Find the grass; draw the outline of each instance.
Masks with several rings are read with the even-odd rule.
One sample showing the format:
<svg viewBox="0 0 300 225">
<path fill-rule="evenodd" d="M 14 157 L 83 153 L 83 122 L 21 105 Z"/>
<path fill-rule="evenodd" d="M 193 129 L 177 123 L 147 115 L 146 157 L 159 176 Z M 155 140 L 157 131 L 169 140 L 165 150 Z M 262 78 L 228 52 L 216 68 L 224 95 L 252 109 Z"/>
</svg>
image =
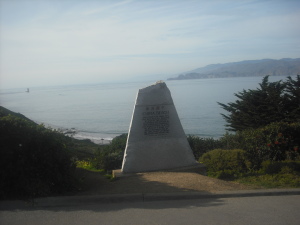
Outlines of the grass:
<svg viewBox="0 0 300 225">
<path fill-rule="evenodd" d="M 278 173 L 280 174 L 266 174 L 247 176 L 236 179 L 235 181 L 239 183 L 249 185 L 260 188 L 300 188 L 300 178 L 299 174 L 294 173 L 290 173 L 282 174 Z"/>
<path fill-rule="evenodd" d="M 112 174 L 106 174 L 104 175 L 108 180 L 113 181 L 116 179 Z"/>
<path fill-rule="evenodd" d="M 99 172 L 100 174 L 104 175 L 104 177 L 111 181 L 114 181 L 115 179 L 112 174 L 107 174 L 104 169 L 98 169 L 94 168 L 91 162 L 89 161 L 82 160 L 80 161 L 76 161 L 76 167 L 79 168 L 89 171 L 95 172 Z"/>
<path fill-rule="evenodd" d="M 106 172 L 102 169 L 98 169 L 94 168 L 94 167 L 90 161 L 83 160 L 80 160 L 76 161 L 76 166 L 77 168 L 81 168 L 86 170 L 94 172 L 99 172 L 104 173 Z"/>
<path fill-rule="evenodd" d="M 300 173 L 291 170 L 287 170 L 287 171 L 276 174 L 264 174 L 260 173 L 248 175 L 244 173 L 244 176 L 238 176 L 240 177 L 233 179 L 229 179 L 232 181 L 252 186 L 255 188 L 300 188 Z M 94 168 L 91 162 L 89 161 L 84 160 L 80 160 L 76 162 L 77 168 L 79 168 L 90 171 L 94 172 L 98 172 L 105 176 L 105 177 L 113 182 L 114 178 L 111 174 L 106 174 L 106 173 L 102 168 L 101 170 Z M 224 180 L 228 180 L 225 178 L 224 176 Z"/>
</svg>

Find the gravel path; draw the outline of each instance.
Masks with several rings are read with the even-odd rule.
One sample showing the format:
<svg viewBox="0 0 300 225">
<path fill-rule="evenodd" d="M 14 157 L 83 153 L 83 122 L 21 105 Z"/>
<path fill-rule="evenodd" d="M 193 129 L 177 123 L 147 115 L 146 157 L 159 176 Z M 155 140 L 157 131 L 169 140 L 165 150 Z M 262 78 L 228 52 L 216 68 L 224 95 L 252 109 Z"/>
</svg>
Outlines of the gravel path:
<svg viewBox="0 0 300 225">
<path fill-rule="evenodd" d="M 96 172 L 92 172 L 80 169 L 77 172 L 77 176 L 83 179 L 83 181 L 80 186 L 81 190 L 75 194 L 78 195 L 91 195 L 114 194 L 148 193 L 159 193 L 182 192 L 208 192 L 212 193 L 222 191 L 239 190 L 254 189 L 251 187 L 233 182 L 225 181 L 205 176 L 191 172 L 159 172 L 139 173 L 133 176 L 121 177 L 113 181 L 111 181 L 100 174 Z"/>
</svg>

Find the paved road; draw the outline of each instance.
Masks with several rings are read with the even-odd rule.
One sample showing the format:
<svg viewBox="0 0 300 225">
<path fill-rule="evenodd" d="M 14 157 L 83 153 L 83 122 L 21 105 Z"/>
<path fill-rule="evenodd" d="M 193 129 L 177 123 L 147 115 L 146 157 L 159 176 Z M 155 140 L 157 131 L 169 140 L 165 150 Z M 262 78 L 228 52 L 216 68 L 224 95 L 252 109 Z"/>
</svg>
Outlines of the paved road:
<svg viewBox="0 0 300 225">
<path fill-rule="evenodd" d="M 29 208 L 6 210 L 0 211 L 0 225 L 12 225 L 16 224 L 29 225 L 49 225 L 70 224 L 74 225 L 81 224 L 90 225 L 99 224 L 103 225 L 110 224 L 124 225 L 129 224 L 131 225 L 170 224 L 174 225 L 179 224 L 185 225 L 198 224 L 214 224 L 221 225 L 225 224 L 232 225 L 251 225 L 255 224 L 260 225 L 275 225 L 279 224 L 296 225 L 300 224 L 300 215 L 299 211 L 300 205 L 300 195 L 291 195 L 289 196 L 271 196 L 232 198 L 214 198 L 191 200 L 156 201 L 150 202 L 135 202 L 117 203 L 99 204 L 81 205 L 65 207 L 51 207 Z"/>
</svg>

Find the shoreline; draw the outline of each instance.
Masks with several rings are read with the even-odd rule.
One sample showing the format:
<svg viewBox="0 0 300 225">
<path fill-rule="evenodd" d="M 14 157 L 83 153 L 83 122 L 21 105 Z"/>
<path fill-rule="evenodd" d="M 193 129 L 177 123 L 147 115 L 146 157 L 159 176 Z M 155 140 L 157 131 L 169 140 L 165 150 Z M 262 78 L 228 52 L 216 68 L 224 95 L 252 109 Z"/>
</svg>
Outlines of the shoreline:
<svg viewBox="0 0 300 225">
<path fill-rule="evenodd" d="M 68 135 L 68 136 L 78 140 L 85 140 L 87 139 L 96 144 L 101 145 L 107 145 L 111 143 L 113 139 L 114 138 L 122 134 L 111 135 L 105 134 L 100 134 L 100 132 L 98 137 L 85 136 L 78 134 L 72 135 Z"/>
<path fill-rule="evenodd" d="M 113 139 L 114 138 L 122 134 L 120 133 L 109 134 L 105 133 L 99 133 L 95 132 L 81 131 L 75 128 L 67 128 L 61 127 L 54 125 L 42 123 L 37 122 L 39 121 L 33 121 L 36 122 L 38 124 L 44 124 L 46 128 L 48 128 L 59 131 L 60 132 L 69 137 L 71 137 L 78 140 L 84 140 L 88 139 L 92 142 L 99 145 L 106 145 L 110 144 Z"/>
</svg>

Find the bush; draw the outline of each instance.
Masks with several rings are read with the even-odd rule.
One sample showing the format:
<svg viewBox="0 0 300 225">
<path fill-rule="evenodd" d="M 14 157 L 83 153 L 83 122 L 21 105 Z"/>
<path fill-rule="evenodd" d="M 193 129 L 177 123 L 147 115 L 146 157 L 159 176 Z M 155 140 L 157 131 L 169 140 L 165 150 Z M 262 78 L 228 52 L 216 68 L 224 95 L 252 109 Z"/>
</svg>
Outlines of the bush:
<svg viewBox="0 0 300 225">
<path fill-rule="evenodd" d="M 111 144 L 104 146 L 97 151 L 95 155 L 95 159 L 92 161 L 93 165 L 96 169 L 103 169 L 106 171 L 110 171 L 116 169 L 120 169 L 122 165 L 123 158 L 126 145 L 127 138 L 127 134 L 123 134 L 119 136 L 118 136 L 113 139 Z"/>
<path fill-rule="evenodd" d="M 187 138 L 188 141 L 191 148 L 196 159 L 198 159 L 205 153 L 214 149 L 220 148 L 222 147 L 222 143 L 218 140 L 211 138 L 203 138 L 196 136 L 189 135 Z"/>
<path fill-rule="evenodd" d="M 111 171 L 115 169 L 120 169 L 122 165 L 123 155 L 121 152 L 106 152 L 103 156 L 102 164 L 101 167 L 105 170 L 107 171 Z"/>
<path fill-rule="evenodd" d="M 207 167 L 207 171 L 209 175 L 221 178 L 228 178 L 244 172 L 247 170 L 246 161 L 245 151 L 238 149 L 232 150 L 228 150 L 216 149 L 204 154 L 203 155 L 200 160 L 200 162 L 205 164 Z"/>
<path fill-rule="evenodd" d="M 79 168 L 91 171 L 99 172 L 103 172 L 103 170 L 99 170 L 95 168 L 92 162 L 94 160 L 80 160 L 76 161 L 76 167 Z"/>
<path fill-rule="evenodd" d="M 270 161 L 265 161 L 262 163 L 262 167 L 260 171 L 260 172 L 264 174 L 276 174 L 280 173 L 285 174 L 289 173 L 300 172 L 300 162 L 298 161 L 276 161 L 278 162 Z"/>
<path fill-rule="evenodd" d="M 243 138 L 240 134 L 239 132 L 232 134 L 234 133 L 229 133 L 227 132 L 224 136 L 219 139 L 220 144 L 221 146 L 220 148 L 229 150 L 232 149 L 242 149 L 242 147 L 241 143 L 243 142 Z"/>
<path fill-rule="evenodd" d="M 299 188 L 300 186 L 300 176 L 297 175 L 292 173 L 286 173 L 284 174 L 280 173 L 278 174 L 269 174 L 254 176 L 249 176 L 243 177 L 237 180 L 240 184 L 241 183 L 249 185 L 254 185 L 254 187 L 275 188 Z"/>
<path fill-rule="evenodd" d="M 58 132 L 46 128 L 42 125 L 38 125 L 31 121 L 25 118 L 21 118 L 14 115 L 1 115 L 0 120 L 0 198 L 13 197 L 27 197 L 46 196 L 52 194 L 57 194 L 71 189 L 73 182 L 73 172 L 75 168 L 75 163 L 73 162 L 64 142 L 64 135 Z"/>
<path fill-rule="evenodd" d="M 234 170 L 223 170 L 221 171 L 213 172 L 209 172 L 208 175 L 219 179 L 230 180 L 234 179 L 241 176 L 242 174 L 241 172 Z"/>
<path fill-rule="evenodd" d="M 124 152 L 125 150 L 127 138 L 128 134 L 122 134 L 114 138 L 109 146 L 111 150 L 115 152 L 120 151 Z"/>
<path fill-rule="evenodd" d="M 273 161 L 294 160 L 299 157 L 300 133 L 300 123 L 294 123 L 290 124 L 282 122 L 277 123 L 273 123 L 262 128 L 245 130 L 236 134 L 240 140 L 241 144 L 241 148 L 245 150 L 248 159 L 251 163 L 253 169 L 260 169 L 262 162 L 268 160 Z"/>
</svg>

